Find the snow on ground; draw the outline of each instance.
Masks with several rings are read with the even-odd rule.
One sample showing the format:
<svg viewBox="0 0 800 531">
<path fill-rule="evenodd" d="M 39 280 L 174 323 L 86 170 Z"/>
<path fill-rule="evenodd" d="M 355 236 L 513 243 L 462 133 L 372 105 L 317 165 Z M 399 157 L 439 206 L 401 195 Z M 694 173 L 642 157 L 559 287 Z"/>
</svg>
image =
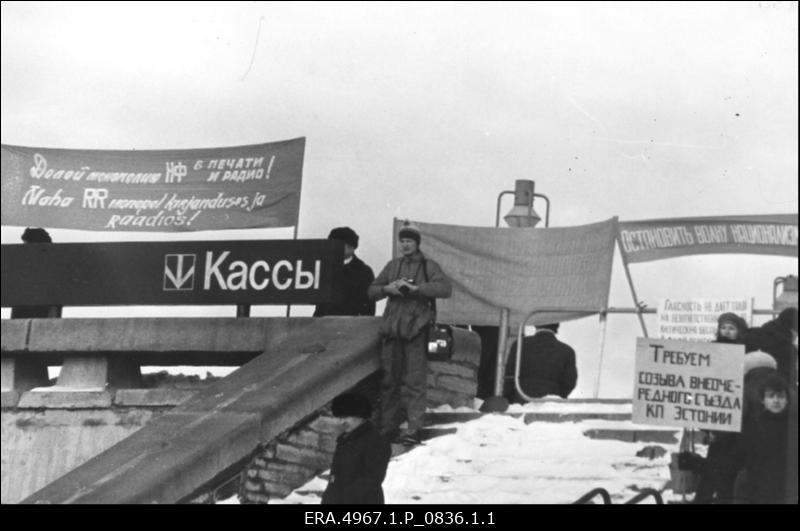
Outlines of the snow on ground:
<svg viewBox="0 0 800 531">
<path fill-rule="evenodd" d="M 573 422 L 534 422 L 525 425 L 524 418 L 501 414 L 487 414 L 475 420 L 439 425 L 435 428 L 457 428 L 456 433 L 432 438 L 422 445 L 391 460 L 383 486 L 387 503 L 466 504 L 558 504 L 571 503 L 593 488 L 602 487 L 609 491 L 615 504 L 625 502 L 643 488 L 662 490 L 669 479 L 670 452 L 677 452 L 678 444 L 653 443 L 592 439 L 583 434 L 590 429 L 638 429 L 679 431 L 678 429 L 635 425 L 628 421 L 615 421 L 596 419 Z M 630 409 L 630 404 L 576 404 L 562 403 L 518 405 L 519 412 L 609 412 L 607 406 L 614 406 L 610 412 L 623 412 L 616 408 Z M 318 476 L 282 500 L 274 500 L 270 503 L 297 504 L 318 504 L 328 481 Z M 665 455 L 652 460 L 635 454 L 643 448 L 652 444 L 666 449 Z M 474 411 L 468 408 L 436 408 L 435 412 Z M 664 499 L 671 499 L 668 490 Z"/>
</svg>

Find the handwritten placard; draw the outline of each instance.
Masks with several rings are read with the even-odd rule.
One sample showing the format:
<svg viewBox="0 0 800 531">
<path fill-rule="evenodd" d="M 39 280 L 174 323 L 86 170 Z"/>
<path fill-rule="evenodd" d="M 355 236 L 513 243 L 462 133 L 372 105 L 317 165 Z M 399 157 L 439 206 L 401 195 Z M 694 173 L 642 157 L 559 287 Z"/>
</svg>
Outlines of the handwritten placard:
<svg viewBox="0 0 800 531">
<path fill-rule="evenodd" d="M 750 300 L 746 299 L 660 299 L 657 310 L 657 336 L 666 339 L 678 339 L 692 341 L 712 341 L 716 339 L 718 319 L 721 314 L 729 312 L 736 314 L 743 318 L 747 323 L 751 322 L 752 305 Z"/>
<path fill-rule="evenodd" d="M 645 338 L 637 338 L 632 421 L 638 424 L 673 426 L 690 429 L 705 429 L 737 432 L 741 430 L 741 418 L 743 389 L 744 345 Z"/>
</svg>

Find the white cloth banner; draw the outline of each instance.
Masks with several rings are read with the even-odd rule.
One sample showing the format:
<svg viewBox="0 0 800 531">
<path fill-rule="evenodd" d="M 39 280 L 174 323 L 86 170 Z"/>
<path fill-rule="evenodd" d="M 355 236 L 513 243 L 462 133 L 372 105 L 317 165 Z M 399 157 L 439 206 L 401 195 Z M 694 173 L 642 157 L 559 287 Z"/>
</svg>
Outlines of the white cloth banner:
<svg viewBox="0 0 800 531">
<path fill-rule="evenodd" d="M 516 328 L 532 310 L 539 308 L 566 308 L 583 310 L 570 313 L 546 313 L 535 316 L 528 324 L 534 325 L 575 319 L 596 313 L 607 306 L 616 233 L 617 217 L 603 222 L 581 226 L 557 228 L 487 228 L 414 222 L 421 230 L 421 249 L 425 256 L 438 262 L 454 287 L 451 298 L 437 300 L 438 320 L 445 323 L 480 325 L 498 325 L 499 311 L 502 307 L 510 308 L 510 324 Z M 401 221 L 395 218 L 394 233 L 395 244 Z"/>
</svg>

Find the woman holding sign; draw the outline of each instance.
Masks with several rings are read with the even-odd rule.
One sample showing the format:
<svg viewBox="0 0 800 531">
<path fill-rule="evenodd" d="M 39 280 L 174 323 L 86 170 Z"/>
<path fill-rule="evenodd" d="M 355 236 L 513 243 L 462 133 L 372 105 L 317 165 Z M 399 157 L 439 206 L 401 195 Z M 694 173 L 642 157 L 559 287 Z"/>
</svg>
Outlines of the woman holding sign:
<svg viewBox="0 0 800 531">
<path fill-rule="evenodd" d="M 735 481 L 739 467 L 737 455 L 741 434 L 735 432 L 707 431 L 706 435 L 709 442 L 707 457 L 701 469 L 701 476 L 697 487 L 694 503 L 703 504 L 726 504 L 733 503 Z M 746 321 L 741 317 L 733 313 L 724 313 L 718 318 L 717 338 L 715 343 L 744 344 L 748 327 Z"/>
</svg>

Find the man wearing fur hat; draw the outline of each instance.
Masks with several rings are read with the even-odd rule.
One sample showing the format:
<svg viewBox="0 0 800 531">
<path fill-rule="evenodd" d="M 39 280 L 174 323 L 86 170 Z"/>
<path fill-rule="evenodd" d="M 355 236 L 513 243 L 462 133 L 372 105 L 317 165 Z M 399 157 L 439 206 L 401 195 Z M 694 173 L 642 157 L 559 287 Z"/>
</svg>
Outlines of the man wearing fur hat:
<svg viewBox="0 0 800 531">
<path fill-rule="evenodd" d="M 361 394 L 347 393 L 334 398 L 332 405 L 332 415 L 340 420 L 342 432 L 338 439 L 331 467 L 330 480 L 321 500 L 321 504 L 384 504 L 384 495 L 381 486 L 386 474 L 391 454 L 389 443 L 380 435 L 370 421 L 372 412 L 369 400 Z"/>
<path fill-rule="evenodd" d="M 62 309 L 60 306 L 16 306 L 11 309 L 11 319 L 36 318 L 56 318 L 61 317 Z M 29 244 L 53 243 L 49 234 L 44 228 L 26 228 L 21 237 L 23 243 Z"/>
<path fill-rule="evenodd" d="M 373 270 L 355 255 L 355 251 L 358 247 L 359 237 L 357 233 L 349 227 L 338 227 L 331 230 L 328 239 L 342 241 L 344 245 L 344 265 L 340 288 L 344 293 L 342 301 L 338 303 L 326 303 L 317 305 L 313 317 L 332 316 L 375 316 L 375 302 L 368 297 L 367 291 L 374 278 Z"/>
<path fill-rule="evenodd" d="M 438 263 L 425 257 L 420 250 L 421 234 L 418 228 L 406 219 L 397 234 L 401 257 L 390 260 L 370 286 L 369 295 L 373 301 L 389 296 L 380 330 L 383 338 L 381 361 L 383 372 L 381 387 L 380 430 L 387 438 L 408 446 L 419 444 L 419 434 L 426 405 L 427 369 L 427 329 L 435 315 L 432 306 L 436 298 L 450 298 L 453 289 Z M 406 432 L 400 432 L 400 426 L 404 419 L 407 423 Z"/>
</svg>

